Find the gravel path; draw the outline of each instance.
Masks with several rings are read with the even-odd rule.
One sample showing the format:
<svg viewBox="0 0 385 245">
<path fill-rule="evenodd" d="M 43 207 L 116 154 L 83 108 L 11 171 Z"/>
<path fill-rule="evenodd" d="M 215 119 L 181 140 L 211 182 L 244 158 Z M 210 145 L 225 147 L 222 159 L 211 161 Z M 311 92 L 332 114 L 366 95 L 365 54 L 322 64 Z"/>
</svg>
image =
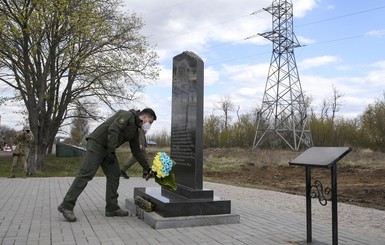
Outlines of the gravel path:
<svg viewBox="0 0 385 245">
<path fill-rule="evenodd" d="M 204 182 L 204 188 L 214 190 L 214 195 L 234 201 L 241 200 L 244 202 L 249 202 L 257 206 L 262 209 L 276 210 L 282 212 L 294 214 L 303 217 L 305 223 L 306 221 L 306 197 L 273 191 L 248 188 L 231 186 L 227 185 L 208 182 Z M 365 208 L 342 203 L 338 203 L 338 227 L 346 228 L 380 238 L 385 239 L 385 211 L 369 208 Z M 331 203 L 329 203 L 325 206 L 320 205 L 318 200 L 312 199 L 312 216 L 313 222 L 317 222 L 331 224 Z"/>
</svg>

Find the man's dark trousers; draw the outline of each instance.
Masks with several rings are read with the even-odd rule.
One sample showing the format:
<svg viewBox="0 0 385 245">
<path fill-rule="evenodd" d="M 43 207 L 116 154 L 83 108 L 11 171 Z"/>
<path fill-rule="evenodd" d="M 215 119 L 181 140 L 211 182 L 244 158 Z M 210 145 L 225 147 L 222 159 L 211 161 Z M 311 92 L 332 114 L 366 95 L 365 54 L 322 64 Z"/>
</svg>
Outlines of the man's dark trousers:
<svg viewBox="0 0 385 245">
<path fill-rule="evenodd" d="M 92 139 L 88 139 L 87 144 L 87 150 L 84 157 L 82 165 L 77 176 L 70 187 L 65 196 L 62 205 L 64 209 L 73 210 L 76 203 L 78 197 L 82 192 L 85 188 L 90 180 L 94 177 L 100 165 L 107 179 L 106 184 L 106 211 L 111 212 L 119 209 L 118 202 L 118 195 L 117 191 L 119 186 L 120 170 L 119 164 L 117 160 L 112 164 L 109 164 L 105 162 L 106 157 L 108 153 L 106 148 L 105 148 Z"/>
</svg>

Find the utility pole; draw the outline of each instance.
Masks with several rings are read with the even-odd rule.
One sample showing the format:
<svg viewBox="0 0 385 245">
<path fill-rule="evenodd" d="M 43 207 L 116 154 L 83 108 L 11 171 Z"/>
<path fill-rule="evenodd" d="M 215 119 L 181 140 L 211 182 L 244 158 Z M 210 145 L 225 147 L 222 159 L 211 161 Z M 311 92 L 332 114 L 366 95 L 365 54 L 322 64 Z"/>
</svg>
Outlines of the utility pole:
<svg viewBox="0 0 385 245">
<path fill-rule="evenodd" d="M 294 48 L 301 47 L 293 31 L 293 6 L 290 0 L 273 0 L 272 5 L 263 9 L 272 15 L 272 31 L 259 34 L 257 34 L 273 42 L 273 48 L 269 70 L 262 102 L 261 109 L 258 114 L 258 119 L 257 128 L 253 144 L 253 148 L 259 147 L 266 143 L 273 147 L 279 147 L 282 143 L 286 144 L 293 150 L 297 150 L 303 145 L 309 147 L 313 145 L 311 135 L 307 114 L 308 104 L 306 104 L 302 90 L 294 53 Z"/>
</svg>

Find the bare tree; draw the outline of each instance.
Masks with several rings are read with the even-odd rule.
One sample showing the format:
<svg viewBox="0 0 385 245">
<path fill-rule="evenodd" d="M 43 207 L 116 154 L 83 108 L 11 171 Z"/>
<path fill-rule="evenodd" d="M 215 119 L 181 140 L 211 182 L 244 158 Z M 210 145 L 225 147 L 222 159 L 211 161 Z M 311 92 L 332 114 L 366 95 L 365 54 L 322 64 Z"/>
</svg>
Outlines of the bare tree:
<svg viewBox="0 0 385 245">
<path fill-rule="evenodd" d="M 31 149 L 32 164 L 36 163 L 38 169 L 44 167 L 46 150 L 52 143 L 60 127 L 67 118 L 71 117 L 70 110 L 76 107 L 75 103 L 87 100 L 95 103 L 102 102 L 113 109 L 113 103 L 125 103 L 137 99 L 137 95 L 149 81 L 158 77 L 157 55 L 148 44 L 146 37 L 142 36 L 139 32 L 143 25 L 142 20 L 134 14 L 119 12 L 120 0 L 88 0 L 64 0 L 60 1 L 40 0 L 22 0 L 16 1 L 0 0 L 0 82 L 4 83 L 15 90 L 17 96 L 11 99 L 18 99 L 23 102 L 28 112 L 28 120 L 35 139 L 34 143 Z M 90 117 L 99 117 L 90 113 Z"/>
<path fill-rule="evenodd" d="M 325 97 L 322 102 L 321 109 L 320 117 L 323 122 L 324 119 L 328 119 L 329 104 L 327 99 Z"/>
<path fill-rule="evenodd" d="M 322 102 L 320 116 L 321 120 L 328 119 L 329 119 L 332 121 L 334 121 L 336 114 L 336 112 L 338 112 L 342 103 L 340 100 L 344 95 L 344 94 L 339 93 L 335 86 L 333 85 L 332 90 L 333 88 L 333 94 L 332 96 L 328 98 L 324 98 Z M 329 115 L 329 114 L 331 110 L 331 115 Z"/>
<path fill-rule="evenodd" d="M 229 95 L 225 95 L 227 96 L 221 97 L 221 100 L 217 106 L 216 104 L 216 108 L 224 112 L 224 126 L 225 130 L 228 130 L 228 125 L 230 118 L 229 114 L 231 110 L 235 109 L 234 108 L 234 104 L 233 104 Z"/>
<path fill-rule="evenodd" d="M 237 115 L 237 121 L 239 122 L 240 121 L 240 117 L 239 110 L 240 112 L 240 107 L 238 104 L 236 113 Z"/>
<path fill-rule="evenodd" d="M 340 102 L 340 98 L 344 96 L 344 94 L 339 93 L 334 85 L 333 86 L 333 95 L 332 99 L 331 104 L 332 115 L 331 120 L 334 121 L 336 112 L 338 112 L 342 103 Z"/>
</svg>

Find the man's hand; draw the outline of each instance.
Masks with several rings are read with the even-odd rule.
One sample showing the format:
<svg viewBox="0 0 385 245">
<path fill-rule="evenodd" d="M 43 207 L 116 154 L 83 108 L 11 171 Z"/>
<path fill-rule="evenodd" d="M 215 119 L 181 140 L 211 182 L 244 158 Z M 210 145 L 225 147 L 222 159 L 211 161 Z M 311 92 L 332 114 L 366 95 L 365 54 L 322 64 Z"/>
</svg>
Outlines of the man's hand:
<svg viewBox="0 0 385 245">
<path fill-rule="evenodd" d="M 114 164 L 116 160 L 116 157 L 115 152 L 110 152 L 106 157 L 105 162 L 108 164 Z"/>
<path fill-rule="evenodd" d="M 152 177 L 154 173 L 151 169 L 150 167 L 146 172 L 143 173 L 143 178 L 147 181 Z"/>
</svg>

